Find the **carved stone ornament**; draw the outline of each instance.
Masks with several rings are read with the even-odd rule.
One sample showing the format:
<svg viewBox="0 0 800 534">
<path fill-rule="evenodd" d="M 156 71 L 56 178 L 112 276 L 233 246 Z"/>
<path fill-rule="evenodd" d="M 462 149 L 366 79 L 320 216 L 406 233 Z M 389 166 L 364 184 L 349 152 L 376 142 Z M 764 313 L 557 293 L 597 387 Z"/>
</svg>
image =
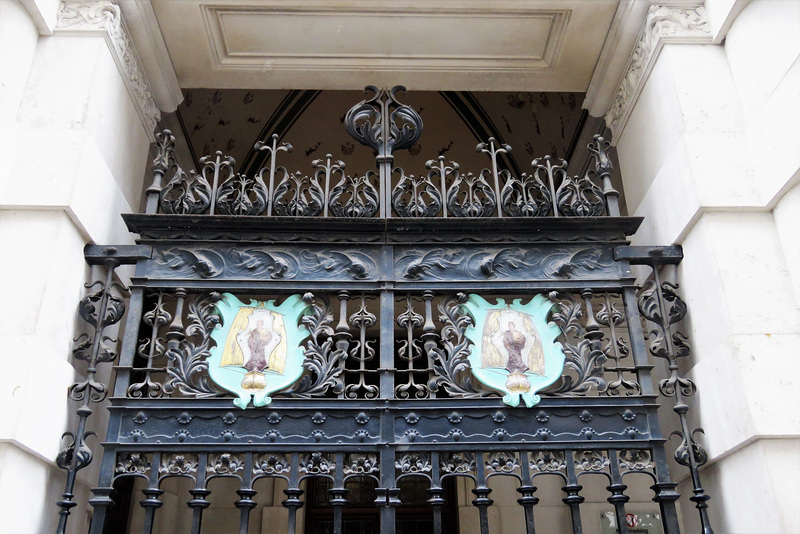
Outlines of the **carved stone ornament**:
<svg viewBox="0 0 800 534">
<path fill-rule="evenodd" d="M 221 320 L 212 334 L 212 338 L 216 343 L 208 360 L 208 373 L 212 380 L 221 387 L 239 397 L 232 402 L 240 408 L 245 409 L 252 399 L 255 406 L 265 406 L 271 402 L 270 394 L 289 386 L 298 380 L 303 372 L 304 353 L 300 343 L 308 334 L 306 327 L 298 323 L 307 306 L 299 295 L 292 295 L 285 299 L 281 305 L 276 306 L 274 300 L 264 302 L 251 300 L 249 304 L 244 304 L 231 294 L 225 292 L 215 306 Z"/>
<path fill-rule="evenodd" d="M 705 7 L 685 8 L 657 5 L 652 5 L 649 10 L 642 30 L 627 65 L 622 79 L 605 117 L 606 123 L 618 139 L 660 53 L 665 43 L 679 43 L 688 44 L 711 43 L 712 39 L 706 14 Z"/>
<path fill-rule="evenodd" d="M 58 15 L 56 33 L 80 34 L 90 32 L 99 32 L 105 36 L 111 52 L 118 67 L 149 138 L 154 141 L 154 131 L 160 118 L 160 112 L 149 83 L 136 53 L 122 16 L 120 7 L 110 0 L 66 0 L 61 5 Z"/>
<path fill-rule="evenodd" d="M 522 299 L 516 299 L 509 304 L 503 299 L 497 299 L 497 304 L 491 304 L 477 294 L 471 294 L 462 307 L 473 318 L 473 325 L 467 328 L 465 334 L 472 342 L 469 359 L 472 372 L 479 381 L 491 388 L 504 393 L 503 403 L 516 407 L 522 399 L 528 408 L 541 401 L 537 391 L 555 382 L 560 377 L 564 367 L 565 357 L 560 343 L 554 341 L 562 332 L 555 323 L 547 321 L 547 316 L 554 303 L 542 295 L 536 295 L 528 304 L 522 304 Z"/>
</svg>

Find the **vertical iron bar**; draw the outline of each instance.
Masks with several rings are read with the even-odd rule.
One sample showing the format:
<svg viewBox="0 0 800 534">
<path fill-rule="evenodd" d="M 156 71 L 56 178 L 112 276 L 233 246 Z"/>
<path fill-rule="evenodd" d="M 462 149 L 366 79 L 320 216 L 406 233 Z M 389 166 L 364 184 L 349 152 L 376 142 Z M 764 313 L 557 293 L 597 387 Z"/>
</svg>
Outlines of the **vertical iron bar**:
<svg viewBox="0 0 800 534">
<path fill-rule="evenodd" d="M 103 456 L 98 483 L 98 487 L 92 488 L 93 498 L 88 502 L 92 506 L 94 510 L 91 524 L 89 534 L 103 534 L 105 529 L 105 523 L 108 509 L 114 505 L 114 502 L 110 495 L 114 492 L 113 483 L 117 454 L 113 446 L 109 445 L 104 448 Z"/>
<path fill-rule="evenodd" d="M 634 364 L 637 370 L 638 381 L 644 395 L 654 395 L 655 391 L 651 375 L 651 371 L 653 367 L 649 360 L 642 327 L 635 290 L 632 286 L 623 288 L 623 297 L 630 343 Z"/>
<path fill-rule="evenodd" d="M 666 452 L 662 442 L 654 445 L 652 450 L 657 482 L 651 488 L 655 494 L 653 500 L 659 504 L 664 532 L 664 534 L 680 534 L 680 527 L 678 521 L 676 502 L 680 496 L 676 489 L 678 484 L 671 481 L 669 474 L 669 468 L 667 460 Z"/>
<path fill-rule="evenodd" d="M 214 215 L 215 211 L 215 207 L 219 182 L 219 174 L 221 163 L 221 159 L 222 153 L 217 150 L 214 170 L 213 181 L 211 185 L 210 204 L 209 211 L 209 215 Z"/>
<path fill-rule="evenodd" d="M 625 503 L 629 501 L 629 497 L 624 494 L 624 490 L 628 488 L 622 481 L 619 466 L 618 450 L 614 449 L 610 449 L 609 454 L 611 481 L 610 485 L 606 489 L 612 494 L 607 499 L 613 506 L 618 527 L 618 534 L 628 534 L 625 507 Z"/>
<path fill-rule="evenodd" d="M 575 469 L 574 454 L 572 450 L 565 450 L 565 457 L 567 476 L 567 484 L 561 488 L 568 495 L 561 500 L 570 507 L 573 534 L 583 534 L 580 512 L 580 505 L 585 499 L 579 493 L 582 488 L 578 481 Z"/>
<path fill-rule="evenodd" d="M 107 395 L 107 386 L 94 382 L 98 364 L 113 357 L 113 353 L 105 349 L 103 345 L 105 328 L 117 323 L 121 319 L 124 312 L 124 305 L 121 300 L 115 299 L 116 306 L 109 308 L 109 304 L 112 300 L 111 296 L 115 283 L 113 279 L 115 269 L 120 263 L 114 259 L 105 259 L 106 276 L 99 292 L 99 301 L 96 299 L 98 292 L 91 293 L 82 299 L 81 308 L 93 310 L 82 312 L 82 318 L 91 325 L 94 331 L 92 336 L 86 337 L 86 341 L 78 345 L 74 354 L 87 361 L 86 381 L 73 384 L 69 389 L 69 397 L 82 403 L 76 411 L 79 418 L 76 433 L 67 432 L 61 437 L 71 437 L 72 443 L 60 451 L 56 459 L 56 464 L 68 472 L 61 500 L 56 503 L 60 510 L 56 534 L 64 534 L 71 509 L 78 504 L 73 500 L 77 472 L 87 466 L 92 460 L 92 452 L 86 444 L 86 438 L 95 433 L 86 431 L 88 418 L 94 413 L 90 404 L 103 401 Z"/>
<path fill-rule="evenodd" d="M 323 217 L 327 217 L 329 208 L 328 204 L 330 189 L 330 183 L 332 164 L 332 154 L 326 154 L 325 177 L 324 184 L 323 207 Z"/>
<path fill-rule="evenodd" d="M 394 294 L 391 282 L 385 282 L 380 293 L 380 354 L 379 358 L 380 384 L 380 399 L 391 399 L 394 395 L 394 326 L 395 322 L 394 305 Z M 393 261 L 391 247 L 384 247 L 382 253 L 382 267 L 384 273 L 391 273 L 393 268 Z M 393 440 L 393 436 L 389 439 Z"/>
<path fill-rule="evenodd" d="M 174 156 L 175 138 L 167 128 L 162 132 L 155 135 L 157 152 L 152 164 L 154 179 L 152 185 L 145 191 L 146 201 L 145 213 L 150 214 L 154 214 L 158 212 L 159 203 L 161 190 L 163 186 L 163 177 L 174 161 Z"/>
<path fill-rule="evenodd" d="M 533 508 L 540 500 L 533 495 L 537 488 L 533 484 L 530 469 L 529 457 L 527 451 L 520 451 L 521 484 L 517 491 L 522 495 L 517 501 L 524 509 L 526 530 L 526 534 L 535 534 L 535 526 Z"/>
<path fill-rule="evenodd" d="M 296 534 L 296 520 L 297 510 L 303 506 L 303 502 L 298 498 L 304 493 L 299 487 L 299 453 L 290 453 L 290 474 L 287 488 L 283 493 L 288 497 L 281 504 L 288 509 L 287 534 Z"/>
<path fill-rule="evenodd" d="M 485 473 L 485 468 L 483 452 L 476 452 L 476 456 L 475 460 L 476 464 L 476 487 L 471 491 L 476 497 L 471 503 L 479 509 L 479 522 L 481 534 L 489 534 L 488 507 L 493 504 L 493 500 L 488 497 L 492 490 L 486 484 L 487 481 Z"/>
<path fill-rule="evenodd" d="M 675 404 L 672 409 L 679 416 L 680 426 L 680 434 L 683 439 L 682 445 L 686 450 L 684 455 L 676 454 L 676 461 L 689 468 L 693 486 L 693 496 L 689 499 L 694 502 L 700 516 L 702 530 L 702 534 L 713 534 L 707 511 L 710 496 L 706 494 L 700 479 L 699 468 L 707 459 L 706 453 L 700 445 L 696 443 L 687 421 L 688 406 L 685 397 L 693 394 L 695 386 L 690 380 L 678 378 L 678 354 L 675 344 L 681 342 L 681 337 L 673 337 L 671 325 L 675 320 L 671 315 L 672 309 L 667 305 L 664 293 L 664 288 L 657 265 L 651 265 L 653 272 L 657 298 L 660 310 L 660 319 L 669 361 L 670 378 L 661 382 L 660 389 L 662 393 L 669 393 L 669 381 L 673 382 L 671 396 L 675 396 Z M 680 301 L 677 295 L 673 294 L 672 299 Z"/>
<path fill-rule="evenodd" d="M 342 534 L 343 508 L 347 504 L 346 493 L 347 490 L 344 487 L 344 475 L 343 470 L 344 458 L 344 454 L 340 452 L 335 454 L 334 478 L 333 487 L 329 492 L 330 499 L 329 502 L 333 508 L 334 516 L 333 520 L 334 524 L 333 530 L 333 534 Z"/>
<path fill-rule="evenodd" d="M 159 467 L 161 463 L 161 452 L 155 452 L 152 457 L 149 477 L 148 478 L 148 486 L 143 492 L 146 498 L 139 503 L 145 509 L 145 516 L 142 531 L 143 534 L 151 534 L 154 526 L 155 516 L 157 509 L 161 507 L 163 503 L 157 498 L 165 492 L 159 488 Z"/>
<path fill-rule="evenodd" d="M 193 498 L 186 504 L 193 510 L 192 515 L 191 534 L 200 534 L 201 530 L 202 518 L 203 510 L 210 506 L 210 502 L 204 498 L 211 493 L 206 487 L 206 480 L 208 457 L 208 453 L 200 453 L 198 461 L 198 469 L 196 477 L 195 487 L 189 492 Z"/>
<path fill-rule="evenodd" d="M 131 369 L 133 365 L 137 349 L 139 328 L 143 311 L 144 289 L 140 287 L 132 287 L 131 292 L 120 353 L 113 394 L 114 397 L 126 397 L 127 388 L 130 384 Z"/>
<path fill-rule="evenodd" d="M 442 534 L 442 508 L 445 503 L 444 492 L 441 482 L 440 463 L 439 451 L 433 451 L 431 454 L 431 484 L 428 493 L 430 497 L 427 502 L 433 509 L 433 530 L 434 534 Z"/>
<path fill-rule="evenodd" d="M 335 329 L 333 337 L 335 341 L 336 351 L 341 353 L 347 356 L 348 350 L 352 337 L 348 323 L 347 304 L 350 297 L 346 290 L 341 290 L 338 295 L 339 301 L 339 321 Z M 344 397 L 344 388 L 339 394 L 340 399 Z M 343 376 L 343 380 L 346 380 L 346 376 Z"/>
<path fill-rule="evenodd" d="M 246 452 L 245 457 L 244 468 L 240 488 L 237 492 L 240 498 L 235 502 L 235 506 L 240 509 L 240 519 L 239 534 L 247 534 L 249 526 L 250 511 L 258 504 L 253 499 L 257 492 L 253 488 L 252 478 L 253 472 L 253 452 Z"/>
<path fill-rule="evenodd" d="M 446 174 L 446 169 L 444 163 L 445 158 L 442 154 L 437 159 L 440 176 L 441 185 L 442 205 L 442 210 L 443 218 L 448 218 L 447 201 Z"/>
</svg>

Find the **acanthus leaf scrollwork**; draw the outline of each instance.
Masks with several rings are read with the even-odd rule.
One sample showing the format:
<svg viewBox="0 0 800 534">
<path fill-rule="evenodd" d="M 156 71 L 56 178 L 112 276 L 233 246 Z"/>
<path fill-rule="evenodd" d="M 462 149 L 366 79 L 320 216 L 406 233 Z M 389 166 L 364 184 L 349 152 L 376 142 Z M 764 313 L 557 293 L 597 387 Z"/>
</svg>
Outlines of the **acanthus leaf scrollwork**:
<svg viewBox="0 0 800 534">
<path fill-rule="evenodd" d="M 555 292 L 550 294 L 551 300 L 557 300 L 557 304 L 551 315 L 551 320 L 560 327 L 565 337 L 562 341 L 563 349 L 566 359 L 560 385 L 552 392 L 557 395 L 574 394 L 584 394 L 594 387 L 599 391 L 605 391 L 607 384 L 603 376 L 604 372 L 603 365 L 606 360 L 606 356 L 602 349 L 602 331 L 588 327 L 594 321 L 594 317 L 589 317 L 586 324 L 582 321 L 584 314 L 580 298 L 572 293 L 564 295 Z"/>
<path fill-rule="evenodd" d="M 466 300 L 466 295 L 460 294 L 455 298 L 448 298 L 437 305 L 441 314 L 440 320 L 444 325 L 441 331 L 441 347 L 430 347 L 428 354 L 435 373 L 428 383 L 428 388 L 433 395 L 442 387 L 450 396 L 470 398 L 490 396 L 494 393 L 479 388 L 471 375 L 469 359 L 471 342 L 465 335 L 466 329 L 474 323 L 469 314 L 461 313 L 461 306 Z"/>
<path fill-rule="evenodd" d="M 185 395 L 200 397 L 219 396 L 220 392 L 210 385 L 207 372 L 211 345 L 213 341 L 210 334 L 220 321 L 220 317 L 214 313 L 214 304 L 219 297 L 218 293 L 195 298 L 189 303 L 187 316 L 190 322 L 183 333 L 177 341 L 173 343 L 168 342 L 168 346 L 166 354 L 171 364 L 167 367 L 168 378 L 164 385 L 164 392 L 170 394 L 176 390 Z"/>
<path fill-rule="evenodd" d="M 304 354 L 305 358 L 303 363 L 306 373 L 291 388 L 283 393 L 287 396 L 306 398 L 325 396 L 329 390 L 336 395 L 344 391 L 343 373 L 347 350 L 333 349 L 334 341 L 333 337 L 334 331 L 331 325 L 333 318 L 329 302 L 324 298 L 317 299 L 313 294 L 307 293 L 302 297 L 309 309 L 300 321 L 309 330 L 309 339 L 305 342 Z"/>
</svg>

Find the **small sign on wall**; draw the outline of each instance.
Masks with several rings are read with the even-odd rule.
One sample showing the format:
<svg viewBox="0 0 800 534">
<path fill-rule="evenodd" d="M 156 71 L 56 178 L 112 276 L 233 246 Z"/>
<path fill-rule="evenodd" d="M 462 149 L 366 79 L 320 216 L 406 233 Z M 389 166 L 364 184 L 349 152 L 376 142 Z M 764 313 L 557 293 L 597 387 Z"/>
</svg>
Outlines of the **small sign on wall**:
<svg viewBox="0 0 800 534">
<path fill-rule="evenodd" d="M 646 513 L 627 513 L 625 518 L 628 534 L 663 534 L 661 519 L 660 514 L 652 512 Z M 613 511 L 609 511 L 602 514 L 600 518 L 601 524 L 601 534 L 616 534 L 619 532 L 615 515 Z"/>
</svg>

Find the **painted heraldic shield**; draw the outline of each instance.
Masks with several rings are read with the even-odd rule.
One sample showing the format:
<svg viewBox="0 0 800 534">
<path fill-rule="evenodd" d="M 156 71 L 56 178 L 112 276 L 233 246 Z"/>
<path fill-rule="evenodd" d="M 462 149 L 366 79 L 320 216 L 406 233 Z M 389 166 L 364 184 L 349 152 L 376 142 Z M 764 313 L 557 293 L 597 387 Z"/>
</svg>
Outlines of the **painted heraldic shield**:
<svg viewBox="0 0 800 534">
<path fill-rule="evenodd" d="M 214 308 L 222 319 L 210 336 L 216 343 L 208 359 L 210 377 L 217 385 L 238 396 L 233 403 L 244 410 L 252 398 L 254 406 L 265 406 L 271 402 L 270 394 L 286 388 L 298 380 L 303 372 L 304 354 L 300 342 L 308 336 L 307 328 L 297 323 L 307 306 L 297 294 L 289 296 L 280 306 L 275 306 L 275 301 L 255 301 L 245 304 L 229 293 L 224 293 Z"/>
<path fill-rule="evenodd" d="M 497 299 L 497 304 L 491 304 L 477 294 L 470 294 L 463 308 L 473 319 L 473 325 L 467 328 L 465 335 L 472 343 L 469 359 L 472 373 L 484 385 L 504 393 L 503 403 L 516 407 L 523 400 L 527 407 L 531 407 L 541 401 L 536 392 L 559 380 L 566 360 L 560 343 L 554 341 L 562 332 L 556 324 L 547 321 L 547 316 L 554 303 L 542 295 L 536 295 L 528 304 L 523 304 L 520 298 L 507 305 L 504 299 Z"/>
</svg>

